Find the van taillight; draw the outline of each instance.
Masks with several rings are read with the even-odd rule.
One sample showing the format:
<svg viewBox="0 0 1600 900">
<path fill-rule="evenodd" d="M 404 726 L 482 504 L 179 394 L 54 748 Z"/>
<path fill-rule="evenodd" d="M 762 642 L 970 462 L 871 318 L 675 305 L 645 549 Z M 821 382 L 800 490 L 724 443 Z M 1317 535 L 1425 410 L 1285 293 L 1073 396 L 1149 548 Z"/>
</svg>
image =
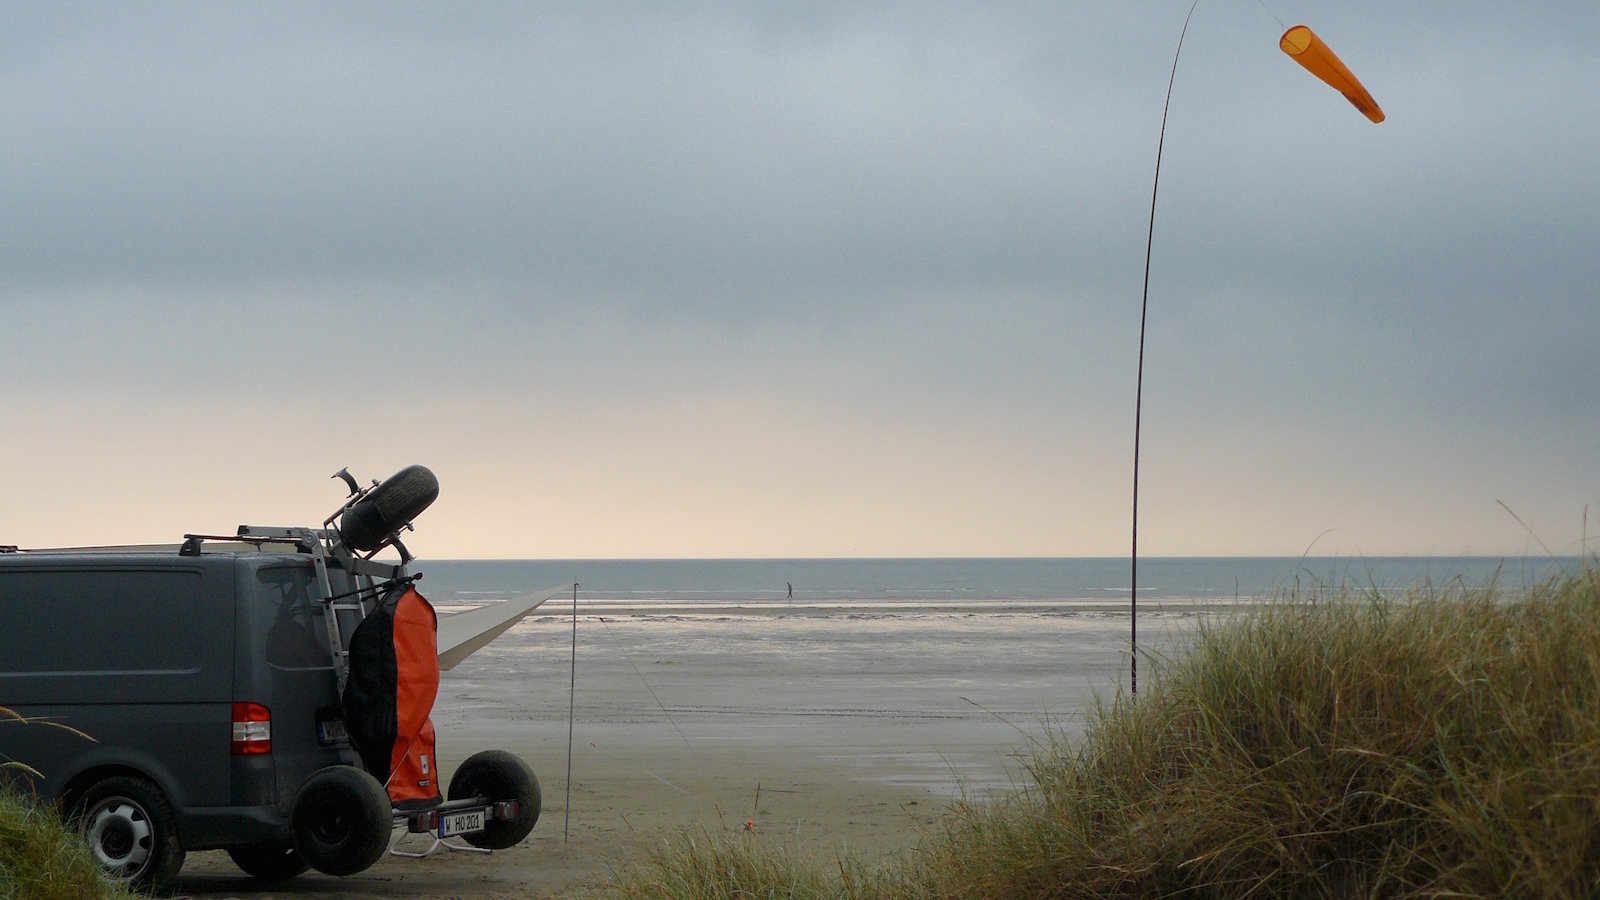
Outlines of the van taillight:
<svg viewBox="0 0 1600 900">
<path fill-rule="evenodd" d="M 271 752 L 271 720 L 270 710 L 261 704 L 245 702 L 237 702 L 233 704 L 231 753 L 235 755 L 264 754 Z"/>
</svg>

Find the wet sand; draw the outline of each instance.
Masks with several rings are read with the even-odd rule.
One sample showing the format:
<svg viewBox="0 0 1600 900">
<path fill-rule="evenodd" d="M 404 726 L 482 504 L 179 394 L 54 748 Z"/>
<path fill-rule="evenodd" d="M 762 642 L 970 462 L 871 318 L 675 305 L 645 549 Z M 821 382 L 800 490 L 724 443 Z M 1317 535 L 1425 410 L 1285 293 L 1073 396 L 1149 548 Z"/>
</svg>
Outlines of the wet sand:
<svg viewBox="0 0 1600 900">
<path fill-rule="evenodd" d="M 360 875 L 339 879 L 313 873 L 270 886 L 243 877 L 223 852 L 191 853 L 177 885 L 180 897 L 488 898 L 580 895 L 601 885 L 655 843 L 690 829 L 742 835 L 752 820 L 754 837 L 827 857 L 844 850 L 871 859 L 912 846 L 948 805 L 965 795 L 980 797 L 1007 790 L 1023 778 L 1019 753 L 1046 725 L 1076 731 L 1094 694 L 1113 692 L 1126 667 L 1126 612 L 1094 604 L 1031 604 L 1023 608 L 896 605 L 801 607 L 769 603 L 674 609 L 599 602 L 580 605 L 570 815 L 565 800 L 571 635 L 570 607 L 546 608 L 445 675 L 434 714 L 444 772 L 478 749 L 508 749 L 529 761 L 544 789 L 544 814 L 527 842 L 491 856 L 444 852 L 423 860 L 390 857 Z M 1203 608 L 1168 603 L 1141 616 L 1141 638 L 1155 648 L 1183 640 Z"/>
</svg>

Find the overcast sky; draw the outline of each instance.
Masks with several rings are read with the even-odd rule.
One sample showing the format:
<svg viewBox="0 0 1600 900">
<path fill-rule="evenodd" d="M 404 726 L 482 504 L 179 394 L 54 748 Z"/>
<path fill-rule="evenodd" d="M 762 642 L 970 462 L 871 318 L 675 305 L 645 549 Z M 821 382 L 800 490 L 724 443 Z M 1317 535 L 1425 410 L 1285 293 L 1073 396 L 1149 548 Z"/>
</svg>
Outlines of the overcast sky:
<svg viewBox="0 0 1600 900">
<path fill-rule="evenodd" d="M 0 15 L 0 543 L 36 545 L 153 541 L 250 524 L 315 524 L 340 504 L 339 467 L 370 479 L 419 461 L 437 472 L 443 491 L 408 543 L 432 557 L 1119 555 L 1127 553 L 1140 285 L 1162 98 L 1186 2 L 1123 3 L 335 4 L 5 4 Z M 1543 554 L 1503 501 L 1555 552 L 1578 550 L 1586 507 L 1600 520 L 1600 5 L 1201 0 L 1177 72 L 1156 225 L 1145 385 L 1141 550 L 1157 555 Z M 1390 118 L 1376 127 L 1276 48 L 1284 24 L 1312 26 L 1362 79 Z"/>
</svg>

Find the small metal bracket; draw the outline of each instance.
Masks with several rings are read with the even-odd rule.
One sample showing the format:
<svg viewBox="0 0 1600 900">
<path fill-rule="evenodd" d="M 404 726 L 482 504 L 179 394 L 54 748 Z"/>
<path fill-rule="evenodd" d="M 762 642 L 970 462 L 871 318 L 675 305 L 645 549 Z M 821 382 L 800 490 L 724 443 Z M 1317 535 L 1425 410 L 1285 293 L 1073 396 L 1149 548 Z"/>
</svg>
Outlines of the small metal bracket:
<svg viewBox="0 0 1600 900">
<path fill-rule="evenodd" d="M 432 843 L 428 848 L 419 852 L 400 850 L 400 844 L 412 834 L 403 828 L 397 828 L 391 839 L 389 853 L 394 856 L 417 859 L 429 857 L 441 848 L 451 851 L 464 852 L 492 855 L 493 851 L 489 849 L 451 843 L 446 839 L 439 838 L 436 834 L 428 832 L 423 833 L 426 838 L 432 838 Z"/>
<path fill-rule="evenodd" d="M 312 546 L 325 538 L 324 533 L 315 529 L 300 527 L 276 527 L 241 525 L 237 528 L 236 540 L 257 543 L 266 543 L 271 542 L 295 544 L 303 552 L 310 552 Z"/>
<path fill-rule="evenodd" d="M 343 479 L 350 491 L 350 495 L 354 496 L 361 493 L 361 489 L 355 479 L 349 472 L 346 466 L 330 477 Z"/>
</svg>

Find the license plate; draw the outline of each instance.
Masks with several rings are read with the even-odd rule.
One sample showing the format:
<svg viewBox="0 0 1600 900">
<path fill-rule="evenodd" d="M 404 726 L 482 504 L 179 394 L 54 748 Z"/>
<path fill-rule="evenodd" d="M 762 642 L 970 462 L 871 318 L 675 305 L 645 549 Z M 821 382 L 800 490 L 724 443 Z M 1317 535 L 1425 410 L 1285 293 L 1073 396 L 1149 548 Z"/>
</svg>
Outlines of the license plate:
<svg viewBox="0 0 1600 900">
<path fill-rule="evenodd" d="M 319 741 L 323 744 L 331 744 L 349 740 L 344 721 L 340 719 L 331 719 L 317 722 Z"/>
<path fill-rule="evenodd" d="M 439 822 L 438 833 L 440 838 L 456 835 L 479 832 L 485 830 L 485 811 L 481 810 L 441 815 Z"/>
</svg>

